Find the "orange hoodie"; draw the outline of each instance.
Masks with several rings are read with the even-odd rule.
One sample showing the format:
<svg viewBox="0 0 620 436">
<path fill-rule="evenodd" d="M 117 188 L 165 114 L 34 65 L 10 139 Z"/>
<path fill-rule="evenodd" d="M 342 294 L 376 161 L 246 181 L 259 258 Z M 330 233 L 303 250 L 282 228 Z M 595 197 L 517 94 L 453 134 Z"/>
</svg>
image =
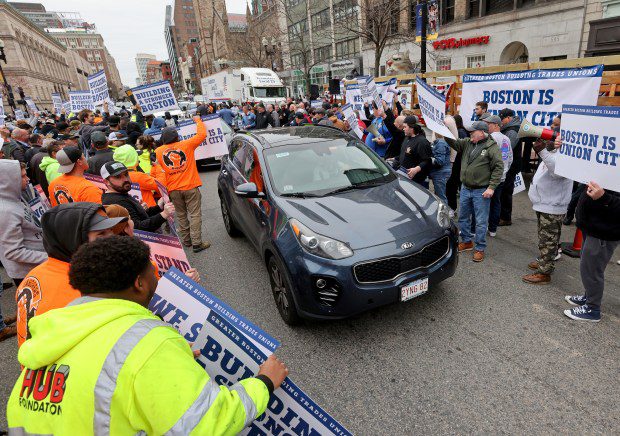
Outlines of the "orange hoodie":
<svg viewBox="0 0 620 436">
<path fill-rule="evenodd" d="M 197 127 L 196 135 L 191 138 L 181 141 L 161 146 L 156 149 L 157 160 L 166 175 L 166 179 L 168 191 L 189 190 L 198 187 L 202 185 L 198 172 L 194 153 L 196 149 L 205 140 L 207 135 L 205 126 L 200 117 L 194 117 Z"/>
<path fill-rule="evenodd" d="M 155 178 L 147 174 L 133 170 L 129 170 L 129 174 L 131 182 L 139 184 L 142 195 L 143 201 L 150 207 L 156 206 L 157 204 L 154 196 L 153 191 L 158 192 L 158 188 L 155 181 Z"/>
<path fill-rule="evenodd" d="M 91 202 L 101 204 L 102 191 L 92 183 L 84 178 L 67 174 L 63 174 L 50 182 L 48 190 L 52 208 L 60 204 L 78 202 Z"/>
</svg>

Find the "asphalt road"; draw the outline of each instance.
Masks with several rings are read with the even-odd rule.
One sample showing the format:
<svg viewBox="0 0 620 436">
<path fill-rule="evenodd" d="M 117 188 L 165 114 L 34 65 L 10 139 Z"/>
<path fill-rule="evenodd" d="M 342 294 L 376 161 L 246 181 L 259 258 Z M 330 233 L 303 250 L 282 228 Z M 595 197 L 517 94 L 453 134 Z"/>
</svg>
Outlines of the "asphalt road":
<svg viewBox="0 0 620 436">
<path fill-rule="evenodd" d="M 485 263 L 472 263 L 470 253 L 462 255 L 457 274 L 425 295 L 408 303 L 391 305 L 348 320 L 307 324 L 293 329 L 283 324 L 273 303 L 267 273 L 258 255 L 245 239 L 230 239 L 225 232 L 215 190 L 217 171 L 203 174 L 203 222 L 212 247 L 204 253 L 188 254 L 191 264 L 201 270 L 204 286 L 282 342 L 278 354 L 290 367 L 292 380 L 352 432 L 361 435 L 389 434 L 504 433 L 616 433 L 620 427 L 620 404 L 618 400 L 620 365 L 620 265 L 608 265 L 602 322 L 596 324 L 572 322 L 561 313 L 568 305 L 562 297 L 581 291 L 577 259 L 561 257 L 551 285 L 536 287 L 521 283 L 521 276 L 527 273 L 527 263 L 536 257 L 536 217 L 524 192 L 516 196 L 514 226 L 500 229 L 496 238 L 490 241 Z M 0 430 L 6 428 L 5 403 L 19 370 L 15 341 L 0 342 Z M 2 296 L 3 313 L 13 312 L 14 287 Z M 563 240 L 572 240 L 573 226 L 564 228 Z"/>
</svg>

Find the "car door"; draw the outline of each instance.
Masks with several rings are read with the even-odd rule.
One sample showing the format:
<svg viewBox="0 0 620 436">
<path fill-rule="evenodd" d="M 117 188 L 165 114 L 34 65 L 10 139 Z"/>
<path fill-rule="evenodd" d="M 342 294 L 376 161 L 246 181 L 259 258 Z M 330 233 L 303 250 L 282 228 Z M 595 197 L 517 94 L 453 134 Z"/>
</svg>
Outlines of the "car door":
<svg viewBox="0 0 620 436">
<path fill-rule="evenodd" d="M 249 145 L 240 139 L 235 138 L 230 142 L 229 153 L 226 160 L 223 164 L 222 175 L 226 189 L 224 193 L 231 215 L 236 223 L 240 226 L 242 231 L 245 231 L 244 220 L 242 216 L 243 211 L 242 204 L 243 200 L 235 194 L 236 187 L 245 182 L 243 171 L 246 153 L 245 148 Z"/>
<path fill-rule="evenodd" d="M 244 150 L 244 165 L 243 176 L 246 181 L 256 184 L 258 192 L 265 192 L 266 198 L 242 199 L 242 213 L 243 217 L 246 221 L 244 226 L 247 230 L 246 235 L 254 244 L 259 249 L 263 239 L 268 233 L 270 224 L 269 217 L 271 206 L 265 188 L 264 178 L 260 161 L 257 150 L 253 145 L 246 143 Z"/>
</svg>

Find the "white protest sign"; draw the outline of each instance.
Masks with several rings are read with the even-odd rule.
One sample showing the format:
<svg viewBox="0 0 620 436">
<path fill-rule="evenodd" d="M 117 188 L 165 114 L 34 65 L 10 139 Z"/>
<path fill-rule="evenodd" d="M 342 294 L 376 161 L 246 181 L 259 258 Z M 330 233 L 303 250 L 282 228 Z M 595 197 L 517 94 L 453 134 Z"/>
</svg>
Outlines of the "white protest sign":
<svg viewBox="0 0 620 436">
<path fill-rule="evenodd" d="M 577 69 L 539 70 L 530 70 L 489 74 L 467 74 L 463 76 L 461 103 L 459 111 L 467 126 L 475 120 L 474 108 L 478 101 L 484 101 L 488 103 L 488 112 L 497 115 L 500 110 L 506 108 L 512 108 L 520 118 L 529 120 L 534 126 L 549 126 L 555 116 L 562 112 L 562 104 L 596 105 L 603 71 L 603 64 L 590 67 Z"/>
<path fill-rule="evenodd" d="M 359 112 L 359 115 L 362 120 L 366 120 L 364 108 L 364 102 L 359 85 L 356 83 L 346 83 L 345 86 L 345 100 L 347 104 L 351 104 L 353 109 Z"/>
<path fill-rule="evenodd" d="M 15 109 L 14 111 L 16 120 L 18 120 L 25 119 L 25 115 L 24 112 L 20 109 Z"/>
<path fill-rule="evenodd" d="M 376 82 L 377 90 L 380 98 L 390 105 L 392 104 L 394 97 L 398 92 L 396 88 L 397 80 L 396 78 L 392 78 L 387 81 L 381 82 Z"/>
<path fill-rule="evenodd" d="M 101 176 L 96 175 L 88 173 L 84 173 L 84 178 L 92 183 L 100 189 L 105 193 L 107 190 L 104 180 Z M 139 202 L 143 201 L 142 195 L 139 184 L 135 183 L 131 183 L 131 189 L 128 194 Z"/>
<path fill-rule="evenodd" d="M 321 108 L 323 103 L 321 100 L 312 100 L 311 103 L 311 107 L 314 108 Z"/>
<path fill-rule="evenodd" d="M 151 259 L 157 266 L 160 278 L 171 268 L 174 267 L 184 273 L 190 269 L 190 265 L 182 245 L 177 236 L 172 236 L 142 231 L 138 230 L 134 230 L 134 236 L 146 243 L 150 247 Z"/>
<path fill-rule="evenodd" d="M 169 203 L 171 202 L 167 188 L 158 180 L 155 180 L 157 186 L 160 194 L 165 203 Z M 167 219 L 170 229 L 171 234 L 176 236 L 177 234 L 174 218 L 173 216 L 169 216 Z"/>
<path fill-rule="evenodd" d="M 405 85 L 397 86 L 397 92 L 400 92 L 399 99 L 403 109 L 412 109 L 413 104 L 412 87 L 409 83 Z"/>
<path fill-rule="evenodd" d="M 359 76 L 357 80 L 361 93 L 362 98 L 364 102 L 370 105 L 374 102 L 381 108 L 381 105 L 376 86 L 375 82 L 373 77 L 369 76 Z"/>
<path fill-rule="evenodd" d="M 104 102 L 109 101 L 109 91 L 105 72 L 106 71 L 102 70 L 94 74 L 89 75 L 87 79 L 94 106 L 102 106 Z"/>
<path fill-rule="evenodd" d="M 36 105 L 31 97 L 25 97 L 24 99 L 28 107 L 31 114 L 32 115 L 36 112 L 38 112 L 38 109 Z"/>
<path fill-rule="evenodd" d="M 93 103 L 92 98 L 90 91 L 70 91 L 69 94 L 71 108 L 71 112 L 77 113 L 84 109 L 95 110 Z"/>
<path fill-rule="evenodd" d="M 563 105 L 561 130 L 562 144 L 556 159 L 555 173 L 581 183 L 595 182 L 605 189 L 620 192 L 620 153 L 618 149 L 620 134 L 620 107 L 605 107 L 574 105 Z"/>
<path fill-rule="evenodd" d="M 29 183 L 27 189 L 22 193 L 22 198 L 27 201 L 31 211 L 34 218 L 34 224 L 39 227 L 41 227 L 40 222 L 43 214 L 47 211 L 51 209 L 51 205 L 48 199 L 43 193 L 43 191 L 40 185 L 33 186 Z"/>
<path fill-rule="evenodd" d="M 60 114 L 62 110 L 63 104 L 61 96 L 59 93 L 52 93 L 51 96 L 55 114 Z"/>
<path fill-rule="evenodd" d="M 513 195 L 515 195 L 526 190 L 525 181 L 524 183 L 523 177 L 521 172 L 515 175 Z"/>
<path fill-rule="evenodd" d="M 434 132 L 446 137 L 453 139 L 456 139 L 449 129 L 445 126 L 444 122 L 446 103 L 445 97 L 423 81 L 418 78 L 416 78 L 417 91 L 420 109 L 427 127 Z"/>
<path fill-rule="evenodd" d="M 151 301 L 149 308 L 178 330 L 188 342 L 194 342 L 194 348 L 201 351 L 197 361 L 219 385 L 231 386 L 239 381 L 256 375 L 260 364 L 278 348 L 279 342 L 253 323 L 245 318 L 176 269 L 172 267 L 165 276 L 159 281 L 156 293 Z M 348 431 L 315 403 L 291 381 L 287 378 L 279 389 L 275 390 L 269 401 L 267 410 L 239 434 L 256 436 L 275 433 L 288 434 L 322 435 L 333 434 L 344 436 L 351 435 Z M 235 365 L 230 365 L 231 358 L 235 360 Z"/>
<path fill-rule="evenodd" d="M 221 123 L 221 117 L 217 114 L 211 114 L 201 118 L 204 124 L 207 132 L 207 137 L 195 151 L 195 160 L 222 156 L 228 153 L 228 149 Z M 192 120 L 184 120 L 179 123 L 176 128 L 181 141 L 195 136 L 197 131 L 196 123 Z M 151 135 L 155 140 L 159 140 L 161 136 L 161 132 L 156 132 Z"/>
<path fill-rule="evenodd" d="M 345 104 L 341 109 L 345 119 L 349 124 L 350 127 L 358 137 L 360 140 L 363 137 L 363 133 L 359 127 L 357 117 L 354 112 L 351 104 Z"/>
<path fill-rule="evenodd" d="M 161 81 L 156 83 L 144 85 L 131 89 L 134 97 L 139 105 L 144 116 L 158 112 L 163 112 L 167 111 L 178 110 L 179 107 L 173 91 L 168 81 Z"/>
<path fill-rule="evenodd" d="M 71 112 L 71 102 L 69 101 L 67 101 L 62 103 L 62 106 L 65 110 L 67 114 Z"/>
</svg>

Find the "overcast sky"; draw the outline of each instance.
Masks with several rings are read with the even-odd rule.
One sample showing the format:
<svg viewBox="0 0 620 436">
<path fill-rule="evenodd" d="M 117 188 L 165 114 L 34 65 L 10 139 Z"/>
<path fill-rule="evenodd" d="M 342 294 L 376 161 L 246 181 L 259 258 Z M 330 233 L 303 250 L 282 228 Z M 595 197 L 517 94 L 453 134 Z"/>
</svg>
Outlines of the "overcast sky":
<svg viewBox="0 0 620 436">
<path fill-rule="evenodd" d="M 80 12 L 85 21 L 95 23 L 99 32 L 101 33 L 110 52 L 116 61 L 123 83 L 129 86 L 134 86 L 137 73 L 134 57 L 139 52 L 155 54 L 160 61 L 168 59 L 164 35 L 165 8 L 166 4 L 172 4 L 172 0 L 105 0 L 95 1 L 73 0 L 26 0 L 30 3 L 42 3 L 48 11 L 69 12 Z M 246 13 L 246 0 L 226 0 L 228 13 Z"/>
</svg>

